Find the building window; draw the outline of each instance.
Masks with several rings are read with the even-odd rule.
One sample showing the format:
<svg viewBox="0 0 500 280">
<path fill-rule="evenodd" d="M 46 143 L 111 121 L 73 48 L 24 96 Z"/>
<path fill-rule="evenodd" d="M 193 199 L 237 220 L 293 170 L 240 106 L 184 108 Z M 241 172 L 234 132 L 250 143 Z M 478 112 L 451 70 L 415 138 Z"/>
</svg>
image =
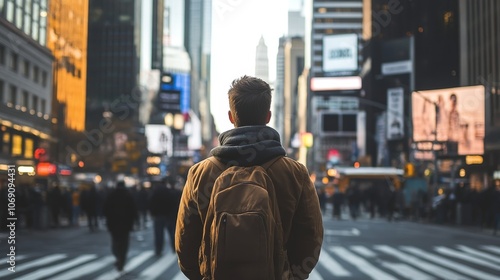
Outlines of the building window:
<svg viewBox="0 0 500 280">
<path fill-rule="evenodd" d="M 38 110 L 38 96 L 34 95 L 32 95 L 32 99 L 31 110 L 32 108 L 35 112 L 35 114 Z"/>
<path fill-rule="evenodd" d="M 9 154 L 10 142 L 10 133 L 6 132 L 4 132 L 2 136 L 2 143 L 3 143 L 1 152 L 3 153 L 1 154 Z"/>
<path fill-rule="evenodd" d="M 23 17 L 23 5 L 22 0 L 17 0 L 16 7 L 15 24 L 19 29 L 22 29 Z"/>
<path fill-rule="evenodd" d="M 24 109 L 25 110 L 28 106 L 28 99 L 29 93 L 27 91 L 23 91 L 21 97 L 20 104 Z"/>
<path fill-rule="evenodd" d="M 29 78 L 30 70 L 30 64 L 28 60 L 24 60 L 23 67 L 23 75 L 27 78 Z"/>
<path fill-rule="evenodd" d="M 19 135 L 13 135 L 12 138 L 12 148 L 11 152 L 12 156 L 18 156 L 22 155 L 22 137 Z"/>
<path fill-rule="evenodd" d="M 13 106 L 17 105 L 17 88 L 15 86 L 11 85 L 10 86 L 10 94 L 8 102 L 9 105 L 9 102 L 11 106 Z"/>
<path fill-rule="evenodd" d="M 13 22 L 14 18 L 14 5 L 13 0 L 8 0 L 7 5 L 7 10 L 6 17 L 9 22 Z"/>
<path fill-rule="evenodd" d="M 0 80 L 0 103 L 2 103 L 3 105 L 4 101 L 4 81 L 2 80 Z"/>
<path fill-rule="evenodd" d="M 5 65 L 6 50 L 5 46 L 0 44 L 0 65 Z"/>
<path fill-rule="evenodd" d="M 10 62 L 9 66 L 12 71 L 17 72 L 18 68 L 18 55 L 15 53 L 11 53 L 10 59 L 9 64 Z"/>
<path fill-rule="evenodd" d="M 41 105 L 40 112 L 43 114 L 45 114 L 46 110 L 46 101 L 45 99 L 41 99 Z"/>
<path fill-rule="evenodd" d="M 3 17 L 4 15 L 5 0 L 0 0 L 0 17 Z"/>
<path fill-rule="evenodd" d="M 34 144 L 32 139 L 26 138 L 24 144 L 24 157 L 27 158 L 33 158 L 33 150 Z"/>
<path fill-rule="evenodd" d="M 39 81 L 39 70 L 38 66 L 34 66 L 33 73 L 33 79 L 35 83 L 38 83 Z"/>
<path fill-rule="evenodd" d="M 31 35 L 31 21 L 32 23 L 31 15 L 27 14 L 25 14 L 24 17 L 24 24 L 23 29 L 26 34 Z"/>
<path fill-rule="evenodd" d="M 43 71 L 42 74 L 42 86 L 45 87 L 47 86 L 47 76 L 48 76 L 46 71 Z"/>
</svg>

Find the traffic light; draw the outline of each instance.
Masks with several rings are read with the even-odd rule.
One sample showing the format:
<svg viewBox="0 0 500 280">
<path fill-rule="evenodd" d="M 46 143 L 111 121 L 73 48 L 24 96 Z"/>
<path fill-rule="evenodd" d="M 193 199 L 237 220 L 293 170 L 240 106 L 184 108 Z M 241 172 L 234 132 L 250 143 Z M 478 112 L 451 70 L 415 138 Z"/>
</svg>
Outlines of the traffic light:
<svg viewBox="0 0 500 280">
<path fill-rule="evenodd" d="M 404 176 L 407 177 L 413 177 L 415 174 L 415 168 L 413 164 L 411 163 L 406 163 L 405 165 L 404 172 Z"/>
</svg>

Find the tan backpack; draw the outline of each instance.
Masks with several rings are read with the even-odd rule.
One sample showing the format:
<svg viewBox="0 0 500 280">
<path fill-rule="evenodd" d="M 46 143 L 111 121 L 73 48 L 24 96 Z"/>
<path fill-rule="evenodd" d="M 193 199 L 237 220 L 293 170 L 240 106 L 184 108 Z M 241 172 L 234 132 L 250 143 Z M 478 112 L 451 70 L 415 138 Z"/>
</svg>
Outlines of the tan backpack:
<svg viewBox="0 0 500 280">
<path fill-rule="evenodd" d="M 220 280 L 251 280 L 282 279 L 285 257 L 283 246 L 283 231 L 274 186 L 266 171 L 269 167 L 281 157 L 272 160 L 261 166 L 242 167 L 234 166 L 225 169 L 221 162 L 212 157 L 211 161 L 224 170 L 214 183 L 203 231 L 202 253 L 211 275 L 209 279 Z"/>
</svg>

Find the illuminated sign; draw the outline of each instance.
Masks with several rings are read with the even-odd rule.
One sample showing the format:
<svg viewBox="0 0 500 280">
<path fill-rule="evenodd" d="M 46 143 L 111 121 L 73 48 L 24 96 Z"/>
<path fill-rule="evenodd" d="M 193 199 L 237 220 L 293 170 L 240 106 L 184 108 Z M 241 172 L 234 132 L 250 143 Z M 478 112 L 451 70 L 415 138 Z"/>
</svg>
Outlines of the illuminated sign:
<svg viewBox="0 0 500 280">
<path fill-rule="evenodd" d="M 311 78 L 311 84 L 310 86 L 312 91 L 317 91 L 338 90 L 358 90 L 362 88 L 362 81 L 361 77 L 357 76 L 351 76 L 349 77 L 315 77 Z"/>
<path fill-rule="evenodd" d="M 466 164 L 469 165 L 478 164 L 478 165 L 482 164 L 484 160 L 482 156 L 476 155 L 477 156 L 471 155 L 465 157 Z"/>
<path fill-rule="evenodd" d="M 38 176 L 42 176 L 43 177 L 56 174 L 57 169 L 56 165 L 48 162 L 41 162 L 36 165 L 36 172 Z"/>
<path fill-rule="evenodd" d="M 412 109 L 413 139 L 415 142 L 426 141 L 436 141 L 445 143 L 446 149 L 448 155 L 480 155 L 484 153 L 485 115 L 485 91 L 484 86 L 471 86 L 436 90 L 418 91 L 412 93 Z"/>
<path fill-rule="evenodd" d="M 188 113 L 190 106 L 190 97 L 191 93 L 190 84 L 190 74 L 186 73 L 164 73 L 161 77 L 161 81 L 158 95 L 157 100 L 157 106 L 159 110 L 166 112 L 179 113 Z"/>
<path fill-rule="evenodd" d="M 331 35 L 323 37 L 323 72 L 355 71 L 358 69 L 358 38 L 357 34 L 343 34 L 339 35 Z"/>
</svg>

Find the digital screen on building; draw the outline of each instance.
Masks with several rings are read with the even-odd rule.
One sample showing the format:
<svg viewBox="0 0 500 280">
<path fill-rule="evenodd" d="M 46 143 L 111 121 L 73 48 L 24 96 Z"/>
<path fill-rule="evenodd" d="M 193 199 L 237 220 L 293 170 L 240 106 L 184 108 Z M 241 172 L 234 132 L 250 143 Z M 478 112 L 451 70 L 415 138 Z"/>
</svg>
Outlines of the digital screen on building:
<svg viewBox="0 0 500 280">
<path fill-rule="evenodd" d="M 149 124 L 145 126 L 145 133 L 147 140 L 147 149 L 150 153 L 157 154 L 163 154 L 169 156 L 173 154 L 172 148 L 173 138 L 170 128 L 164 125 Z"/>
<path fill-rule="evenodd" d="M 485 118 L 485 91 L 484 86 L 471 86 L 469 87 L 463 87 L 423 91 L 417 91 L 412 93 L 412 109 L 413 139 L 415 142 L 424 141 L 436 141 L 444 142 L 448 154 L 468 155 L 473 154 L 484 154 Z"/>
<path fill-rule="evenodd" d="M 355 71 L 358 69 L 358 34 L 342 34 L 340 35 L 332 35 L 324 36 L 323 41 L 323 72 Z"/>
<path fill-rule="evenodd" d="M 160 110 L 167 112 L 171 112 L 176 113 L 176 112 L 187 113 L 190 108 L 190 96 L 191 92 L 190 85 L 190 74 L 186 73 L 164 73 L 161 78 L 160 88 L 158 94 L 157 105 Z"/>
</svg>

